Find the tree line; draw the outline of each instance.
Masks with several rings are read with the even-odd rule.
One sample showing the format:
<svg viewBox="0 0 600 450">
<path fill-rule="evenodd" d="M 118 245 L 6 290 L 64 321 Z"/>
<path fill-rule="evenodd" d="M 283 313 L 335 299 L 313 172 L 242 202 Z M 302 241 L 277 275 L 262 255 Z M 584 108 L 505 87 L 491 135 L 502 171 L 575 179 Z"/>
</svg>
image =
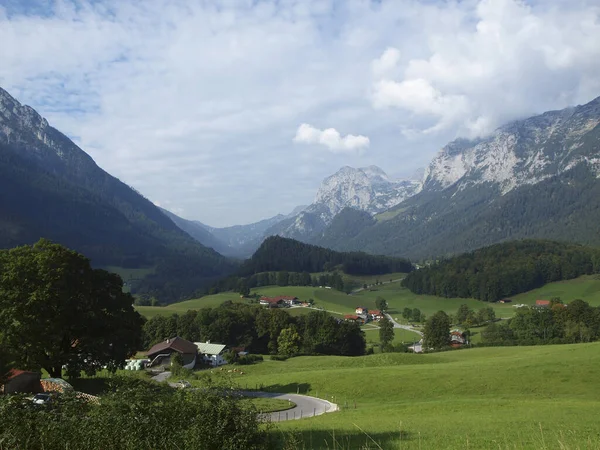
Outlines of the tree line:
<svg viewBox="0 0 600 450">
<path fill-rule="evenodd" d="M 577 299 L 565 305 L 561 302 L 560 298 L 555 298 L 550 301 L 550 307 L 528 307 L 518 308 L 513 317 L 500 323 L 490 323 L 482 333 L 482 343 L 486 345 L 498 346 L 511 345 L 533 345 L 590 342 L 600 339 L 600 307 L 593 307 L 583 300 Z"/>
<path fill-rule="evenodd" d="M 187 311 L 184 315 L 156 316 L 147 321 L 143 328 L 143 341 L 146 348 L 171 337 L 177 336 L 193 342 L 206 341 L 217 342 L 232 347 L 243 347 L 251 353 L 291 356 L 300 354 L 313 355 L 317 354 L 354 356 L 363 355 L 366 349 L 366 343 L 364 333 L 358 324 L 338 320 L 323 311 L 313 311 L 306 315 L 294 317 L 281 308 L 265 308 L 260 305 L 225 302 L 218 307 Z"/>
<path fill-rule="evenodd" d="M 396 272 L 409 272 L 413 270 L 412 264 L 407 259 L 371 255 L 361 252 L 355 252 L 343 253 L 278 236 L 268 237 L 251 258 L 243 263 L 238 272 L 239 276 L 248 276 L 259 273 L 273 271 L 306 272 L 310 273 L 331 271 L 334 267 L 339 267 L 344 273 L 352 275 L 375 275 Z"/>
<path fill-rule="evenodd" d="M 264 286 L 311 286 L 315 287 L 320 286 L 328 286 L 345 293 L 349 293 L 361 285 L 360 284 L 343 276 L 337 271 L 326 273 L 312 275 L 307 272 L 294 272 L 280 271 L 278 272 L 265 272 L 256 274 L 246 277 L 238 277 L 234 276 L 223 279 L 217 282 L 209 289 L 209 294 L 215 294 L 221 292 L 233 291 L 245 296 L 249 295 L 251 289 Z"/>
<path fill-rule="evenodd" d="M 408 274 L 401 284 L 415 293 L 435 295 L 445 297 L 475 298 L 480 300 L 492 302 L 545 285 L 550 282 L 575 278 L 582 275 L 600 272 L 600 251 L 578 245 L 536 240 L 525 240 L 499 244 L 441 261 Z"/>
</svg>

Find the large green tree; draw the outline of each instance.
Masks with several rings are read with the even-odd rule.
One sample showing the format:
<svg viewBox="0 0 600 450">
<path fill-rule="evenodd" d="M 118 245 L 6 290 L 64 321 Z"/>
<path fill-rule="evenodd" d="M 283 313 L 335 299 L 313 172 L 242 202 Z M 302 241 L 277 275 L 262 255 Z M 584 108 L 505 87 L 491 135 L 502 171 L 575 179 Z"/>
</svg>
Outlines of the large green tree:
<svg viewBox="0 0 600 450">
<path fill-rule="evenodd" d="M 13 350 L 16 365 L 23 369 L 45 369 L 51 376 L 60 377 L 64 365 L 70 375 L 76 376 L 83 370 L 90 374 L 105 366 L 112 370 L 120 366 L 124 360 L 139 348 L 143 319 L 133 308 L 133 297 L 122 290 L 123 284 L 119 276 L 106 271 L 92 268 L 87 258 L 58 244 L 43 239 L 32 246 L 24 246 L 0 252 L 0 328 L 3 332 L 4 344 Z"/>
<path fill-rule="evenodd" d="M 426 322 L 424 330 L 424 345 L 428 350 L 429 348 L 438 349 L 445 347 L 449 344 L 450 320 L 449 316 L 443 311 L 439 311 L 431 316 Z"/>
<path fill-rule="evenodd" d="M 383 349 L 389 347 L 393 341 L 394 337 L 394 326 L 392 322 L 385 316 L 379 321 L 379 332 L 380 342 Z"/>
</svg>

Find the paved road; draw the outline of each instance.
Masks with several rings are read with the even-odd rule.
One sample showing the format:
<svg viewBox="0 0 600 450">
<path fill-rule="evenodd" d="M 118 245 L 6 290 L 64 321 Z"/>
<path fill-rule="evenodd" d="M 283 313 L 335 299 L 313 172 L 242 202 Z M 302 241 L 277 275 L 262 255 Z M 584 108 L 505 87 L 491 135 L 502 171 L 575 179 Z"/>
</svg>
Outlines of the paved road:
<svg viewBox="0 0 600 450">
<path fill-rule="evenodd" d="M 408 325 L 401 324 L 395 321 L 391 315 L 386 313 L 385 315 L 390 319 L 394 325 L 394 328 L 399 328 L 411 331 L 423 336 L 423 334 L 421 331 L 414 328 Z"/>
<path fill-rule="evenodd" d="M 248 397 L 270 398 L 291 401 L 297 405 L 295 407 L 285 411 L 269 413 L 265 413 L 264 417 L 269 418 L 272 422 L 276 422 L 288 420 L 294 420 L 321 415 L 325 413 L 333 412 L 338 410 L 338 405 L 318 398 L 296 394 L 288 394 L 250 391 L 243 391 L 241 394 Z"/>
</svg>

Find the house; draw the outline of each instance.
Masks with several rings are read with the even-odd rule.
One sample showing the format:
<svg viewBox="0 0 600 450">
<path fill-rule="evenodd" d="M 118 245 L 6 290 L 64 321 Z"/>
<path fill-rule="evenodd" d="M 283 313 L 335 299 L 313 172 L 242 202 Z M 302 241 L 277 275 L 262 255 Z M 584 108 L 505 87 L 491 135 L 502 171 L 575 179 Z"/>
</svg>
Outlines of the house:
<svg viewBox="0 0 600 450">
<path fill-rule="evenodd" d="M 266 306 L 270 308 L 275 308 L 288 306 L 284 300 L 280 297 L 271 298 L 267 297 L 262 297 L 259 301 L 260 305 Z"/>
<path fill-rule="evenodd" d="M 40 382 L 41 377 L 41 373 L 35 372 L 12 369 L 8 375 L 6 385 L 0 385 L 0 392 L 4 392 L 5 394 L 22 393 L 39 393 L 44 391 Z"/>
<path fill-rule="evenodd" d="M 535 306 L 538 307 L 545 308 L 550 306 L 550 301 L 548 300 L 536 300 Z"/>
<path fill-rule="evenodd" d="M 379 310 L 369 310 L 368 314 L 372 321 L 373 320 L 380 320 L 384 317 L 383 313 Z"/>
<path fill-rule="evenodd" d="M 499 303 L 503 303 L 503 304 L 507 303 L 511 303 L 512 301 L 513 300 L 509 298 L 506 298 L 499 300 Z"/>
<path fill-rule="evenodd" d="M 368 313 L 368 309 L 363 307 L 360 307 L 360 306 L 356 308 L 355 313 L 358 315 L 367 315 Z"/>
<path fill-rule="evenodd" d="M 198 353 L 206 363 L 213 367 L 216 367 L 221 365 L 228 364 L 224 357 L 224 352 L 226 345 L 212 343 L 208 341 L 204 343 L 202 342 L 195 342 L 194 344 L 197 348 Z"/>
<path fill-rule="evenodd" d="M 362 324 L 366 323 L 364 318 L 357 315 L 345 315 L 344 318 L 345 322 L 346 321 L 354 322 Z"/>
<path fill-rule="evenodd" d="M 466 340 L 463 334 L 463 333 L 458 330 L 454 330 L 450 332 L 450 345 L 453 347 L 459 347 L 465 344 Z"/>
<path fill-rule="evenodd" d="M 278 296 L 272 298 L 266 297 L 262 297 L 259 302 L 262 305 L 272 307 L 293 306 L 298 305 L 301 303 L 297 297 L 293 296 Z"/>
<path fill-rule="evenodd" d="M 183 357 L 183 367 L 191 369 L 195 366 L 197 353 L 197 348 L 195 344 L 179 337 L 175 337 L 164 341 L 155 345 L 147 352 L 147 356 L 150 361 L 149 367 L 170 364 L 171 354 L 178 353 Z"/>
</svg>

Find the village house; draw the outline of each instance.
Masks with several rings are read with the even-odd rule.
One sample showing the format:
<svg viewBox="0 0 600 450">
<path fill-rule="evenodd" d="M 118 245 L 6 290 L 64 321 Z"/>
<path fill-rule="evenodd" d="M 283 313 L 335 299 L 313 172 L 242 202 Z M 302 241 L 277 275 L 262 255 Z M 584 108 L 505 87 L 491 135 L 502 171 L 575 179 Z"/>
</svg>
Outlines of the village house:
<svg viewBox="0 0 600 450">
<path fill-rule="evenodd" d="M 363 317 L 356 315 L 345 315 L 344 318 L 345 321 L 354 322 L 361 324 L 363 324 L 365 323 L 365 319 Z"/>
<path fill-rule="evenodd" d="M 154 367 L 159 366 L 170 365 L 172 354 L 177 353 L 181 354 L 183 361 L 183 367 L 191 369 L 196 365 L 197 348 L 195 344 L 179 337 L 175 337 L 164 341 L 155 345 L 147 352 L 147 356 L 150 361 L 149 367 Z"/>
<path fill-rule="evenodd" d="M 287 306 L 294 306 L 302 304 L 298 298 L 299 297 L 291 296 L 279 296 L 271 298 L 267 297 L 262 297 L 259 301 L 261 305 L 276 307 Z M 277 306 L 271 306 L 275 304 Z"/>
<path fill-rule="evenodd" d="M 368 313 L 368 309 L 360 306 L 356 308 L 355 311 L 356 314 L 361 316 L 369 314 Z"/>
<path fill-rule="evenodd" d="M 463 334 L 463 333 L 458 330 L 454 330 L 450 332 L 450 345 L 453 347 L 459 347 L 465 344 L 466 344 L 466 340 Z"/>
<path fill-rule="evenodd" d="M 216 367 L 221 365 L 228 364 L 224 357 L 224 352 L 227 345 L 211 343 L 210 341 L 204 342 L 195 342 L 194 344 L 197 348 L 198 354 L 202 356 L 202 360 L 212 367 Z"/>
<path fill-rule="evenodd" d="M 375 321 L 383 319 L 384 315 L 383 314 L 380 310 L 369 310 L 368 315 L 371 319 Z"/>
<path fill-rule="evenodd" d="M 536 300 L 535 306 L 538 307 L 542 308 L 546 308 L 550 306 L 550 301 L 548 300 Z"/>
</svg>

